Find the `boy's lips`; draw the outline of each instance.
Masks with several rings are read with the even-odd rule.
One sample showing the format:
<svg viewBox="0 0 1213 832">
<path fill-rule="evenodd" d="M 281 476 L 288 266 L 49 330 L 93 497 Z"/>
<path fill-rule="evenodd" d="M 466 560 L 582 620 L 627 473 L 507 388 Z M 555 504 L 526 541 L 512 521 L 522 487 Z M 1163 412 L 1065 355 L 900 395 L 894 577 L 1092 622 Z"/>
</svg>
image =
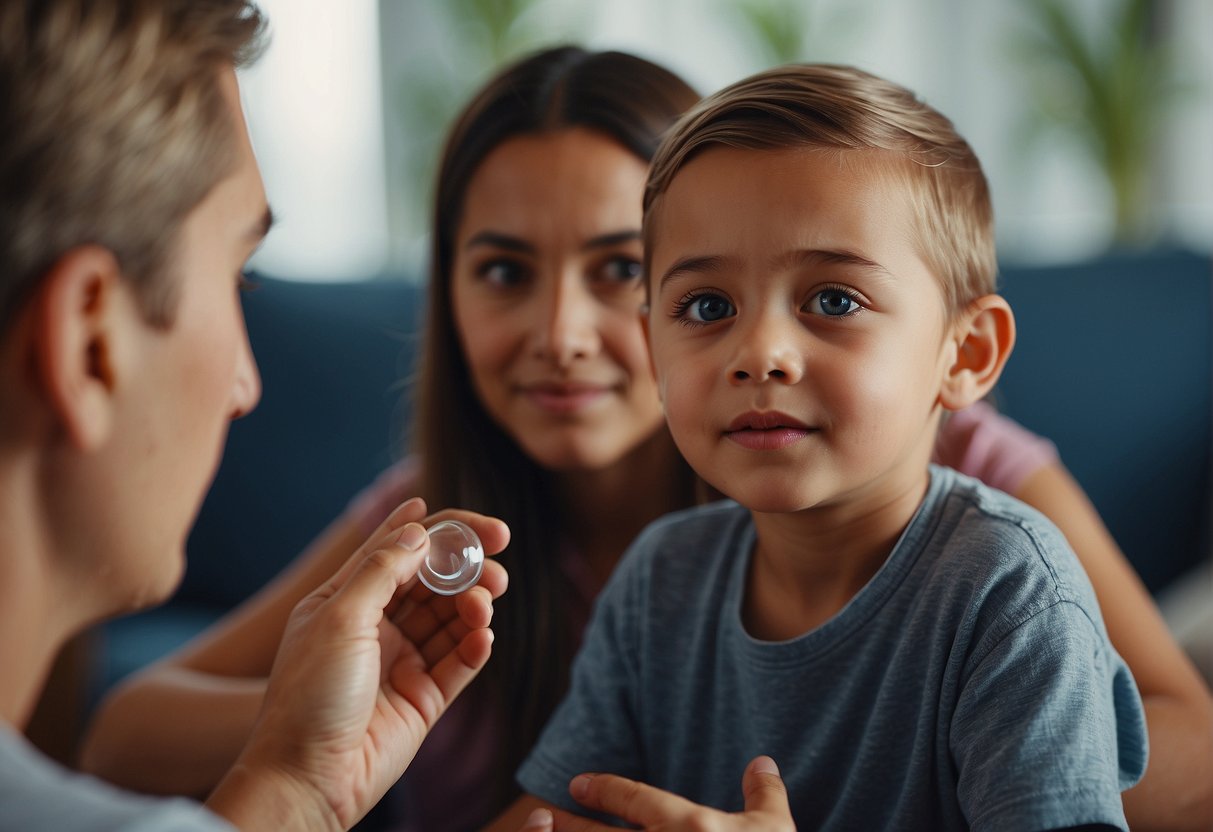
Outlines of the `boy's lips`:
<svg viewBox="0 0 1213 832">
<path fill-rule="evenodd" d="M 788 446 L 805 438 L 816 430 L 797 419 L 777 411 L 751 411 L 735 418 L 724 432 L 725 437 L 747 449 L 756 450 L 777 450 Z"/>
</svg>

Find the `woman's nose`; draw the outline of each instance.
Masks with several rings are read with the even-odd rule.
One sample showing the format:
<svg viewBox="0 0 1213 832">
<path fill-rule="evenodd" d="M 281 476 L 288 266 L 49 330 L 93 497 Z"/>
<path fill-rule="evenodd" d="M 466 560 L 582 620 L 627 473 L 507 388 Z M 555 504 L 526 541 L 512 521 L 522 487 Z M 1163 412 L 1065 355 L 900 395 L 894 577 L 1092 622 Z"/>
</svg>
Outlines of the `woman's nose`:
<svg viewBox="0 0 1213 832">
<path fill-rule="evenodd" d="M 533 334 L 535 354 L 562 367 L 578 360 L 592 356 L 601 345 L 597 325 L 596 302 L 591 293 L 580 285 L 580 281 L 560 280 L 537 305 L 539 319 Z"/>
</svg>

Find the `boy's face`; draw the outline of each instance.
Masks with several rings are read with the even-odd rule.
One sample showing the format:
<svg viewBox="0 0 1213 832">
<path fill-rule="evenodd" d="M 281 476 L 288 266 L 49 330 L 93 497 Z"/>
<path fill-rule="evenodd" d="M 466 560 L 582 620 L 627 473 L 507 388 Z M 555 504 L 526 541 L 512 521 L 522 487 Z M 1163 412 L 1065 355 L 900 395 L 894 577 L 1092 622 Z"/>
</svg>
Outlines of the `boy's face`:
<svg viewBox="0 0 1213 832">
<path fill-rule="evenodd" d="M 874 505 L 923 484 L 938 418 L 937 398 L 952 349 L 944 339 L 947 320 L 941 288 L 916 251 L 911 200 L 891 162 L 873 153 L 840 153 L 803 148 L 755 151 L 719 147 L 704 151 L 678 173 L 659 205 L 651 255 L 649 332 L 655 370 L 673 438 L 694 469 L 712 485 L 756 512 L 788 512 L 847 504 Z"/>
</svg>

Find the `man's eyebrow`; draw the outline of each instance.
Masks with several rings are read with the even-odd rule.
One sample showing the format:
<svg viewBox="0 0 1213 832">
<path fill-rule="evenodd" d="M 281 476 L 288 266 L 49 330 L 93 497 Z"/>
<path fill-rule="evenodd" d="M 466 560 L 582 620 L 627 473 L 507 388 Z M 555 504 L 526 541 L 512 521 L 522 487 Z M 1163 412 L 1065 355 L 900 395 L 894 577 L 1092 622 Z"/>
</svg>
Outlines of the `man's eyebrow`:
<svg viewBox="0 0 1213 832">
<path fill-rule="evenodd" d="M 485 230 L 473 235 L 464 245 L 465 250 L 483 245 L 503 249 L 520 253 L 535 254 L 535 247 L 526 241 L 519 238 L 497 232 Z"/>
<path fill-rule="evenodd" d="M 724 257 L 717 255 L 687 256 L 678 260 L 661 276 L 658 286 L 659 291 L 669 281 L 684 274 L 693 273 L 699 273 L 719 270 L 724 266 L 726 261 Z"/>
<path fill-rule="evenodd" d="M 258 243 L 266 237 L 275 222 L 275 218 L 271 208 L 267 205 L 264 211 L 257 221 L 250 228 L 247 235 L 250 241 Z"/>
</svg>

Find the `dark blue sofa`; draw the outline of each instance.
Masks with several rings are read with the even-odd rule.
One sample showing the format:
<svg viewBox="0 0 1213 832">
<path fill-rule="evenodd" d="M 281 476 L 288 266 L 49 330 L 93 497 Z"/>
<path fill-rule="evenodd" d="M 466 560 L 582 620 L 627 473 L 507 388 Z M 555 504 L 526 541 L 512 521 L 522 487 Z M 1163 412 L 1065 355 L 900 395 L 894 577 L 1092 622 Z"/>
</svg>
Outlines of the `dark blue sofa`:
<svg viewBox="0 0 1213 832">
<path fill-rule="evenodd" d="M 1004 267 L 1001 284 L 1018 317 L 1020 340 L 997 392 L 998 406 L 1024 424 L 1058 443 L 1063 459 L 1089 494 L 1151 591 L 1157 593 L 1209 555 L 1212 373 L 1210 257 L 1179 251 L 1116 255 L 1082 264 L 1042 268 Z M 233 425 L 223 463 L 188 544 L 188 572 L 176 598 L 162 608 L 105 626 L 96 664 L 97 690 L 173 647 L 255 590 L 286 564 L 350 499 L 404 449 L 409 412 L 405 399 L 417 338 L 422 291 L 401 279 L 355 284 L 305 284 L 267 280 L 246 298 L 247 321 L 265 385 L 259 409 Z"/>
</svg>

